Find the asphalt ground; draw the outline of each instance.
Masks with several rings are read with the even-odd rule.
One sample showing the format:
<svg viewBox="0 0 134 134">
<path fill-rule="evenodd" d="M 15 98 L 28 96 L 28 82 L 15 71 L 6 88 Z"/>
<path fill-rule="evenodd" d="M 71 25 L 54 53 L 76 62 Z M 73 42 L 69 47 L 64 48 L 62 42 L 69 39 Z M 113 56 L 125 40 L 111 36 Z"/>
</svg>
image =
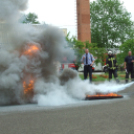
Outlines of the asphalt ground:
<svg viewBox="0 0 134 134">
<path fill-rule="evenodd" d="M 123 99 L 106 100 L 88 101 L 83 105 L 69 106 L 53 108 L 46 108 L 40 107 L 33 105 L 20 106 L 16 106 L 0 107 L 0 134 L 134 134 L 134 87 L 133 89 L 134 83 L 132 86 L 123 91 L 119 92 L 119 94 L 124 95 Z"/>
</svg>

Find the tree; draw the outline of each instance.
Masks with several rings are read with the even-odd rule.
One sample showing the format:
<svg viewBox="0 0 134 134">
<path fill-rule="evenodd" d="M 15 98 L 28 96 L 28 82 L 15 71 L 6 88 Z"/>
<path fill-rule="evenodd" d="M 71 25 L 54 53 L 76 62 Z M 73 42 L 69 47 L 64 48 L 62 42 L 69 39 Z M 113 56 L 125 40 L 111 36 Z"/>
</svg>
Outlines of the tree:
<svg viewBox="0 0 134 134">
<path fill-rule="evenodd" d="M 68 43 L 69 47 L 70 47 L 75 51 L 76 59 L 73 60 L 75 60 L 74 64 L 75 64 L 77 68 L 75 69 L 78 69 L 81 65 L 81 58 L 84 52 L 83 47 L 84 49 L 84 42 L 77 40 L 76 37 L 69 37 L 70 33 L 68 33 L 66 37 L 66 39 Z"/>
<path fill-rule="evenodd" d="M 87 41 L 83 42 L 78 40 L 74 37 L 69 38 L 69 32 L 66 37 L 66 39 L 69 45 L 69 47 L 73 48 L 73 49 L 75 52 L 76 58 L 77 56 L 75 63 L 75 64 L 78 68 L 77 69 L 79 68 L 81 64 L 81 60 L 82 56 L 85 52 L 84 53 L 85 48 L 88 48 L 91 54 L 93 54 L 94 57 L 96 57 L 95 63 L 97 64 L 100 63 L 103 65 L 104 65 L 104 60 L 106 57 L 105 52 L 106 54 L 106 49 L 104 48 L 97 47 L 99 46 L 95 43 L 89 43 L 89 41 Z"/>
<path fill-rule="evenodd" d="M 119 55 L 118 53 L 117 56 L 117 60 L 119 64 L 122 64 L 124 62 L 124 58 L 128 55 L 128 51 L 132 51 L 132 54 L 134 54 L 134 39 L 130 39 L 128 40 L 119 47 L 120 51 Z"/>
<path fill-rule="evenodd" d="M 133 23 L 132 22 L 130 19 L 131 18 L 131 14 L 126 11 L 127 10 L 123 8 L 123 4 L 118 0 L 98 0 L 91 2 L 90 6 L 91 20 L 91 39 L 93 43 L 97 43 L 99 47 L 103 47 L 112 48 L 117 46 L 115 45 L 119 45 L 121 44 L 128 39 L 130 39 L 130 32 L 132 28 Z M 132 31 L 131 34 L 132 36 Z"/>
<path fill-rule="evenodd" d="M 23 23 L 37 24 L 41 24 L 39 23 L 41 22 L 37 21 L 38 17 L 37 15 L 33 13 L 28 13 L 30 14 L 25 15 L 25 20 L 24 18 Z"/>
<path fill-rule="evenodd" d="M 89 43 L 89 41 L 86 41 L 85 43 L 85 47 L 89 49 L 90 53 L 94 55 L 92 56 L 94 56 L 96 60 L 95 61 L 96 64 L 101 63 L 103 66 L 105 61 L 103 60 L 106 59 L 106 49 L 103 47 L 99 47 L 97 43 Z"/>
</svg>

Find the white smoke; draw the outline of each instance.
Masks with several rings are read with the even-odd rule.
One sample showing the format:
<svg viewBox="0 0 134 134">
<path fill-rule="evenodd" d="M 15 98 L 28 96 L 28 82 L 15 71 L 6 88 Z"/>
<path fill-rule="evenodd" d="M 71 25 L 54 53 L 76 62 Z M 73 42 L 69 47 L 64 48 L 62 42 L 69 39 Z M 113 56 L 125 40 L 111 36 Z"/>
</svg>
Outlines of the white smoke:
<svg viewBox="0 0 134 134">
<path fill-rule="evenodd" d="M 23 95 L 22 93 L 24 89 L 22 84 L 24 80 L 28 81 L 33 78 L 40 82 L 41 78 L 44 84 L 52 85 L 50 83 L 50 82 L 57 83 L 58 76 L 56 70 L 56 68 L 54 64 L 55 61 L 61 61 L 65 55 L 65 58 L 66 56 L 68 60 L 73 59 L 74 55 L 74 54 L 73 50 L 65 48 L 67 45 L 67 43 L 63 34 L 60 29 L 50 26 L 44 26 L 40 27 L 43 29 L 37 28 L 33 27 L 35 26 L 25 25 L 26 27 L 25 29 L 23 24 L 17 24 L 14 27 L 15 33 L 10 26 L 1 31 L 1 33 L 6 30 L 9 30 L 8 39 L 8 43 L 2 49 L 0 55 L 2 57 L 0 60 L 0 74 L 1 72 L 0 81 L 1 86 L 0 90 L 1 94 L 0 95 L 5 97 L 1 97 L 1 98 L 5 98 L 5 104 L 7 104 L 7 100 L 9 100 L 8 104 L 9 103 L 15 103 L 15 102 L 22 103 L 23 101 L 22 97 Z M 33 45 L 33 44 L 39 48 L 38 52 L 34 53 L 32 57 L 23 54 L 29 47 L 29 45 Z M 9 99 L 14 93 L 17 89 L 19 94 L 15 94 L 17 96 L 14 96 L 13 102 Z M 12 89 L 13 91 L 14 92 L 9 92 L 8 96 L 4 93 Z M 5 42 L 7 38 L 1 40 L 1 41 Z M 4 105 L 3 101 L 1 102 L 0 100 L 0 105 L 1 103 Z M 17 87 L 17 86 L 21 88 L 18 90 Z M 35 87 L 35 91 L 36 93 L 36 89 Z M 41 89 L 39 89 L 39 93 Z M 49 87 L 48 90 L 50 90 Z M 22 26 L 23 28 L 20 27 Z"/>
<path fill-rule="evenodd" d="M 46 84 L 40 81 L 35 84 L 37 84 L 36 91 L 37 95 L 35 95 L 34 100 L 35 101 L 41 106 L 58 106 L 72 104 L 80 103 L 83 100 L 85 100 L 86 95 L 94 95 L 97 93 L 101 93 L 105 94 L 110 93 L 116 93 L 125 89 L 133 84 L 134 83 L 124 84 L 118 84 L 114 82 L 105 82 L 97 85 L 95 84 L 89 84 L 89 80 L 82 81 L 79 77 L 74 77 L 76 78 L 70 79 L 65 84 L 64 82 L 64 86 L 62 86 L 56 83 L 55 84 L 53 83 Z M 75 73 L 77 73 L 73 71 L 75 70 L 70 70 L 69 68 L 70 72 Z M 40 90 L 41 89 L 43 90 Z"/>
<path fill-rule="evenodd" d="M 20 16 L 20 11 L 25 11 L 23 10 L 27 9 L 27 4 L 28 0 L 0 0 L 0 21 L 7 22 L 13 22 L 18 21 L 18 20 Z"/>
<path fill-rule="evenodd" d="M 2 46 L 0 56 L 2 57 L 0 60 L 0 105 L 3 105 L 15 103 L 24 103 L 27 101 L 27 97 L 23 97 L 24 95 L 23 81 L 25 80 L 27 83 L 31 79 L 38 81 L 42 79 L 44 84 L 52 85 L 48 83 L 57 83 L 58 76 L 57 75 L 56 68 L 54 65 L 54 61 L 60 61 L 67 56 L 68 60 L 73 59 L 74 55 L 73 50 L 69 49 L 65 49 L 67 46 L 64 35 L 60 29 L 52 26 L 48 26 L 44 25 L 40 26 L 36 26 L 20 24 L 18 22 L 20 15 L 20 11 L 25 10 L 27 6 L 27 0 L 0 0 L 0 37 L 0 42 Z M 29 46 L 33 44 L 39 48 L 38 52 L 34 53 L 32 57 L 24 54 L 24 53 L 29 47 Z M 31 100 L 30 96 L 28 96 L 30 98 Z M 43 89 L 38 89 L 41 90 Z"/>
</svg>

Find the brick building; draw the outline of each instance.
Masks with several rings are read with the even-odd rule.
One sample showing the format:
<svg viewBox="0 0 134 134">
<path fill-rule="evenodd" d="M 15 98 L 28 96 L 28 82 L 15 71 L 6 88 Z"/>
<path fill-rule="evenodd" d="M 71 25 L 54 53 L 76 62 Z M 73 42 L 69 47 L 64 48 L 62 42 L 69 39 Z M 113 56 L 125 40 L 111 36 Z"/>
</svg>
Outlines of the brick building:
<svg viewBox="0 0 134 134">
<path fill-rule="evenodd" d="M 83 42 L 88 40 L 91 44 L 91 37 L 90 22 L 90 0 L 77 0 L 77 22 L 78 40 L 84 41 Z"/>
</svg>

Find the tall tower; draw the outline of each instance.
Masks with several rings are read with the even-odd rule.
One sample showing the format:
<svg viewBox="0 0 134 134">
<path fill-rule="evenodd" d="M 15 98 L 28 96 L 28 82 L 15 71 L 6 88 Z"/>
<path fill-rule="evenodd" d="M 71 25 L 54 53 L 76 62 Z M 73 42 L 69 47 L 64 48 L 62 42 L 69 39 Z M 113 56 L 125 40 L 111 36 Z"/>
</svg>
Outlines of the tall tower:
<svg viewBox="0 0 134 134">
<path fill-rule="evenodd" d="M 78 40 L 83 41 L 83 42 L 88 40 L 91 44 L 91 38 L 90 23 L 90 0 L 77 0 L 77 28 Z"/>
</svg>

